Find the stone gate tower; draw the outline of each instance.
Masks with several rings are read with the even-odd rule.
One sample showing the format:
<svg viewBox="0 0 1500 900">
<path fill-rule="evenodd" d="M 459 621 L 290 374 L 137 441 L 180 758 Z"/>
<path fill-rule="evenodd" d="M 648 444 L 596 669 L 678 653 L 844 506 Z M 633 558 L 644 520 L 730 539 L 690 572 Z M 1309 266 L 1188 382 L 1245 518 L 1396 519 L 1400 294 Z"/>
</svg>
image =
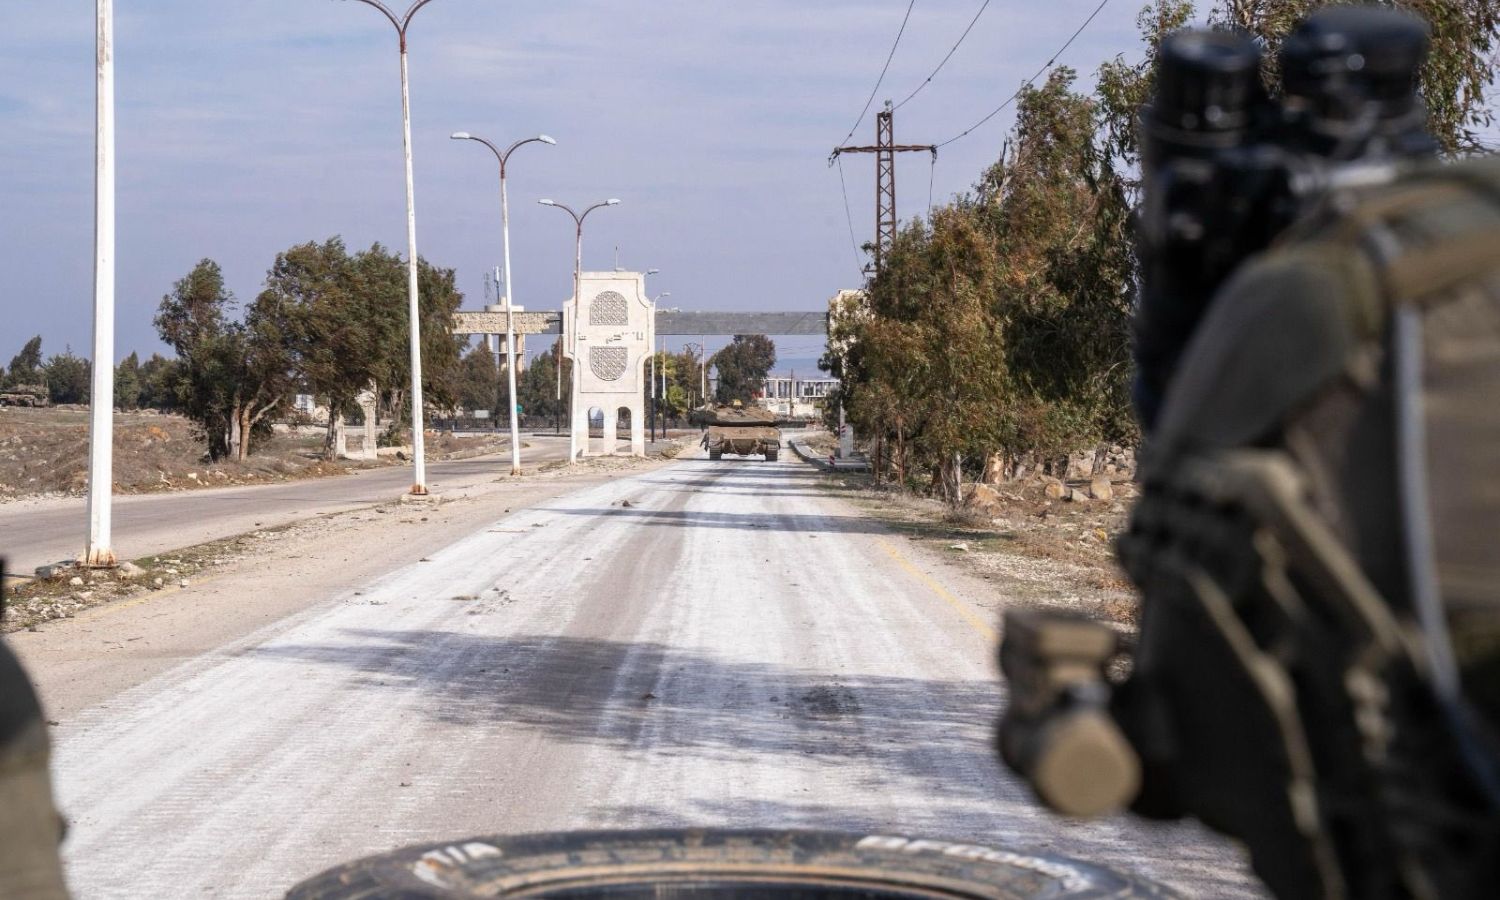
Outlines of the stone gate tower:
<svg viewBox="0 0 1500 900">
<path fill-rule="evenodd" d="M 573 361 L 575 375 L 571 425 L 576 443 L 584 456 L 613 452 L 618 438 L 616 423 L 622 410 L 629 412 L 631 455 L 645 456 L 644 388 L 646 383 L 644 368 L 655 341 L 655 318 L 653 306 L 644 293 L 644 274 L 631 272 L 583 272 L 578 302 L 568 304 L 564 313 L 565 355 Z M 595 409 L 603 410 L 603 447 L 589 445 L 589 411 Z"/>
</svg>

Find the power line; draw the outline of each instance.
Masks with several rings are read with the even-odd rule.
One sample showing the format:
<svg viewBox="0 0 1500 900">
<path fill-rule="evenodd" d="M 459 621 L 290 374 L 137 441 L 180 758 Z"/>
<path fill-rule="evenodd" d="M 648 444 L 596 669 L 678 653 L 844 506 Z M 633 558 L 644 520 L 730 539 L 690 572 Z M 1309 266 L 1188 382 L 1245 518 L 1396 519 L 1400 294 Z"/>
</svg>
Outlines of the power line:
<svg viewBox="0 0 1500 900">
<path fill-rule="evenodd" d="M 1098 6 L 1059 49 L 1052 54 L 1045 65 L 1023 83 L 1021 87 L 1001 104 L 973 125 L 959 134 L 936 145 L 939 149 L 968 135 L 985 124 L 1014 102 L 1043 74 L 1055 64 L 1057 60 L 1108 4 L 1111 0 L 1101 0 Z"/>
<path fill-rule="evenodd" d="M 953 46 L 937 66 L 920 85 L 903 99 L 894 105 L 894 109 L 899 109 L 924 89 L 943 68 L 956 52 L 972 30 L 979 19 L 990 4 L 991 0 L 985 0 Z"/>
<path fill-rule="evenodd" d="M 861 123 L 877 94 L 890 65 L 905 30 L 916 0 L 910 0 L 906 13 L 881 73 L 859 117 L 844 138 L 837 143 L 845 144 Z"/>
<path fill-rule="evenodd" d="M 855 255 L 856 267 L 863 275 L 859 250 L 852 223 L 852 214 L 850 209 L 846 186 L 841 159 L 838 159 L 838 168 L 841 187 L 851 243 L 852 248 Z"/>
<path fill-rule="evenodd" d="M 937 156 L 934 152 L 931 157 L 929 179 L 929 192 L 928 215 L 931 216 L 933 204 L 933 187 L 935 179 L 935 165 Z"/>
</svg>

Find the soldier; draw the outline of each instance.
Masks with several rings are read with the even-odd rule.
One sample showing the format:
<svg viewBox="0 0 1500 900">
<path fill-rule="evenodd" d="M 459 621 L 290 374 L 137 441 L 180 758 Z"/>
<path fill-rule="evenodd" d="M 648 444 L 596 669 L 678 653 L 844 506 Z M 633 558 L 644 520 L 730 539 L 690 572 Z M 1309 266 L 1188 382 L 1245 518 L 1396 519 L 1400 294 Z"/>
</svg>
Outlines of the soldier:
<svg viewBox="0 0 1500 900">
<path fill-rule="evenodd" d="M 48 769 L 49 744 L 41 708 L 21 665 L 4 642 L 0 640 L 0 897 L 34 900 L 66 900 L 67 895 L 58 850 L 64 825 L 54 806 Z"/>
<path fill-rule="evenodd" d="M 1147 160 L 1138 392 L 1148 435 L 1142 459 L 1142 497 L 1118 550 L 1142 597 L 1140 634 L 1121 678 L 1116 637 L 1088 623 L 1011 615 L 1001 656 L 1014 695 L 999 735 L 1002 754 L 1054 808 L 1081 815 L 1124 805 L 1152 817 L 1192 816 L 1245 842 L 1257 873 L 1280 898 L 1479 898 L 1500 895 L 1500 553 L 1500 465 L 1500 159 L 1425 164 L 1415 79 L 1427 39 L 1421 24 L 1388 10 L 1340 6 L 1317 13 L 1287 39 L 1281 61 L 1287 92 L 1269 133 L 1250 130 L 1270 102 L 1254 96 L 1260 57 L 1250 42 L 1226 33 L 1188 33 L 1164 45 L 1157 98 L 1145 117 Z"/>
</svg>

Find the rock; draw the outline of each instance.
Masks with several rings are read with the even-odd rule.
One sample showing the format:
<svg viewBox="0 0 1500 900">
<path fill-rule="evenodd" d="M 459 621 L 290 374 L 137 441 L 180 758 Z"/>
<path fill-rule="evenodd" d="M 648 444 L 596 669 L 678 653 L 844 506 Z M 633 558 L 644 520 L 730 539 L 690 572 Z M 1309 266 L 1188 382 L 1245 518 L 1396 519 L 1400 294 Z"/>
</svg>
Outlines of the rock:
<svg viewBox="0 0 1500 900">
<path fill-rule="evenodd" d="M 88 601 L 94 596 L 94 592 L 90 591 L 86 591 L 78 594 L 77 596 L 79 600 L 84 601 Z"/>
<path fill-rule="evenodd" d="M 189 587 L 191 583 L 189 579 L 181 579 L 178 583 L 179 588 L 185 588 Z"/>
<path fill-rule="evenodd" d="M 968 501 L 969 505 L 983 509 L 992 509 L 1002 506 L 1002 496 L 1000 492 L 988 484 L 978 484 L 971 486 Z"/>
<path fill-rule="evenodd" d="M 968 543 L 960 542 L 949 546 L 949 549 L 954 551 L 963 552 L 967 552 L 969 549 Z"/>
<path fill-rule="evenodd" d="M 1044 490 L 1045 494 L 1047 498 L 1056 500 L 1061 499 L 1066 499 L 1070 493 L 1067 487 L 1060 481 L 1053 479 L 1047 481 Z"/>
<path fill-rule="evenodd" d="M 158 589 L 164 587 L 164 578 L 158 577 L 153 580 L 153 586 Z"/>
<path fill-rule="evenodd" d="M 1114 495 L 1113 484 L 1107 476 L 1096 476 L 1091 480 L 1089 488 L 1089 495 L 1092 499 L 1104 501 L 1111 501 Z"/>
<path fill-rule="evenodd" d="M 1089 499 L 1086 491 L 1082 489 L 1073 488 L 1068 489 L 1064 499 L 1071 502 L 1085 502 Z"/>
<path fill-rule="evenodd" d="M 84 579 L 78 576 L 74 576 L 69 581 L 69 585 L 75 587 L 85 585 Z"/>
<path fill-rule="evenodd" d="M 70 562 L 63 562 L 40 566 L 34 570 L 36 578 L 40 580 L 54 580 L 62 578 L 69 570 L 73 569 L 74 564 Z"/>
</svg>

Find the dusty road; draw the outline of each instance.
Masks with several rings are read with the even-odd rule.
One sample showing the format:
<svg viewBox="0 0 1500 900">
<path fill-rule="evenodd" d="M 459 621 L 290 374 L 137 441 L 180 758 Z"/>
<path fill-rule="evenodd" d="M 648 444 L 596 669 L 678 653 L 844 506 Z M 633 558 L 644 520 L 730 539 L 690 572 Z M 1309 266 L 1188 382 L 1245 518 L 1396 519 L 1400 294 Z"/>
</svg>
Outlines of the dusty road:
<svg viewBox="0 0 1500 900">
<path fill-rule="evenodd" d="M 388 502 L 410 486 L 412 474 L 409 465 L 359 471 L 343 477 L 300 480 L 286 483 L 116 497 L 113 504 L 115 549 L 122 559 L 134 559 L 249 531 L 257 527 L 273 527 L 303 518 Z M 36 566 L 73 558 L 80 554 L 87 523 L 83 498 L 18 501 L 0 505 L 0 552 L 6 556 L 11 571 L 29 575 Z M 504 454 L 428 464 L 428 481 L 432 490 L 440 492 L 509 474 L 509 456 Z M 567 459 L 566 439 L 527 436 L 530 447 L 523 451 L 523 465 L 528 469 L 544 463 Z"/>
<path fill-rule="evenodd" d="M 71 880 L 79 898 L 274 898 L 290 884 L 340 860 L 413 842 L 482 833 L 678 824 L 826 828 L 910 833 L 1050 850 L 1128 867 L 1203 897 L 1254 897 L 1235 854 L 1191 829 L 1116 822 L 1070 825 L 1040 814 L 990 756 L 990 728 L 1001 701 L 991 660 L 998 598 L 823 493 L 802 464 L 690 459 L 596 482 L 505 515 L 500 507 L 463 537 L 328 596 L 306 595 L 299 610 L 171 664 L 115 693 L 51 685 L 61 667 L 33 639 L 66 637 L 64 630 L 17 636 L 45 694 L 90 698 L 57 714 L 56 780 L 71 828 L 66 848 Z M 148 636 L 156 612 L 140 607 L 122 613 Z M 108 628 L 107 610 L 88 627 Z"/>
</svg>

